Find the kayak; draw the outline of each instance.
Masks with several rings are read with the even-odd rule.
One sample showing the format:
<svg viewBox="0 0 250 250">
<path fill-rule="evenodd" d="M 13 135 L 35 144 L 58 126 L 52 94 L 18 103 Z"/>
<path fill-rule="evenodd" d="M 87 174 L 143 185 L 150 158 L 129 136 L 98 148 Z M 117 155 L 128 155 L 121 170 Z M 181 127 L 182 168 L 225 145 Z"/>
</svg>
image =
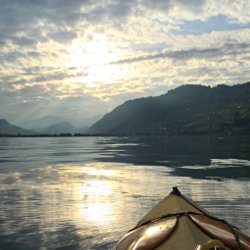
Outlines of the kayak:
<svg viewBox="0 0 250 250">
<path fill-rule="evenodd" d="M 238 229 L 225 221 L 216 217 L 195 203 L 195 202 L 181 194 L 177 187 L 174 187 L 172 192 L 140 220 L 137 225 L 120 239 L 116 246 L 116 250 L 137 250 L 141 249 L 146 250 L 154 249 L 167 250 L 213 250 L 218 249 L 229 250 L 250 250 L 250 237 L 243 233 Z"/>
</svg>

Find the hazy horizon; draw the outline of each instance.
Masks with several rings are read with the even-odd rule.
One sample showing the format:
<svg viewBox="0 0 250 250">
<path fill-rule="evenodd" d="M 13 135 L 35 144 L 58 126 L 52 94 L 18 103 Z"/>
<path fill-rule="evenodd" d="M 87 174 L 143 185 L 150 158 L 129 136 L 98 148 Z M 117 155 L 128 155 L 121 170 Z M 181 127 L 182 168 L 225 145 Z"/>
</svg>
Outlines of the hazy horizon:
<svg viewBox="0 0 250 250">
<path fill-rule="evenodd" d="M 232 2 L 224 0 L 216 1 L 152 0 L 130 0 L 126 1 L 112 0 L 93 1 L 89 0 L 76 0 L 68 1 L 62 0 L 12 1 L 0 0 L 0 56 L 0 102 L 1 108 L 0 117 L 4 118 L 13 123 L 17 123 L 23 120 L 29 120 L 50 115 L 58 115 L 71 118 L 83 118 L 89 116 L 104 115 L 127 100 L 141 97 L 161 95 L 174 88 L 184 84 L 201 84 L 214 86 L 218 84 L 225 84 L 230 85 L 250 81 L 250 19 L 249 14 L 250 2 L 246 0 Z"/>
</svg>

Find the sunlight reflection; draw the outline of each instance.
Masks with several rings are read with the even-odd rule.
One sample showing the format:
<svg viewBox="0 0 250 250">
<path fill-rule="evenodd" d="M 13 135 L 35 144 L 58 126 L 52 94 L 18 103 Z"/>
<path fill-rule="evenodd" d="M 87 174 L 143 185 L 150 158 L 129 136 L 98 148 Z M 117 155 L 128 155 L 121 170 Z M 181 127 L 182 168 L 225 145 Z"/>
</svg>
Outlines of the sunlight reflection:
<svg viewBox="0 0 250 250">
<path fill-rule="evenodd" d="M 111 170 L 113 169 L 105 169 L 105 165 L 104 164 L 96 163 L 95 166 L 93 166 L 89 164 L 89 168 L 87 165 L 87 167 L 85 166 L 81 168 L 81 172 L 86 174 L 95 176 L 110 177 L 115 175 L 117 171 Z"/>
<path fill-rule="evenodd" d="M 111 249 L 115 242 L 163 198 L 171 191 L 173 186 L 178 186 L 183 193 L 211 212 L 250 234 L 250 201 L 249 194 L 250 190 L 249 171 L 250 161 L 244 152 L 248 152 L 249 146 L 246 142 L 247 138 L 242 138 L 243 147 L 228 144 L 235 138 L 218 145 L 221 149 L 209 151 L 215 146 L 213 138 L 198 139 L 201 137 L 179 138 L 144 138 L 119 138 L 99 137 L 97 138 L 54 138 L 24 139 L 3 138 L 1 147 L 7 149 L 1 151 L 3 160 L 0 173 L 0 220 L 1 248 L 7 242 L 5 249 Z M 203 166 L 207 169 L 184 169 L 180 166 L 198 166 Z M 222 178 L 218 180 L 205 178 L 202 176 L 218 176 Z M 203 151 L 204 141 L 207 142 L 208 152 Z M 230 173 L 235 174 L 235 178 L 224 178 Z M 158 230 L 156 226 L 147 232 L 152 233 Z M 119 154 L 131 154 L 127 157 Z M 227 159 L 229 155 L 236 159 Z M 237 160 L 237 155 L 243 156 Z M 157 165 L 143 165 L 144 163 Z M 119 164 L 115 161 L 124 161 Z M 190 144 L 190 150 L 186 150 Z M 112 152 L 106 150 L 117 150 Z"/>
<path fill-rule="evenodd" d="M 134 226 L 137 221 L 176 185 L 186 194 L 200 202 L 214 212 L 231 221 L 235 224 L 241 225 L 245 231 L 249 230 L 248 224 L 249 206 L 249 200 L 247 195 L 249 191 L 249 181 L 235 180 L 212 181 L 205 179 L 192 179 L 188 177 L 172 176 L 170 167 L 134 165 L 122 163 L 102 162 L 93 162 L 81 164 L 60 164 L 7 173 L 0 173 L 0 191 L 3 195 L 1 197 L 3 201 L 0 205 L 0 215 L 2 235 L 14 235 L 18 240 L 24 229 L 30 226 L 30 232 L 34 232 L 38 235 L 48 235 L 51 245 L 55 237 L 63 236 L 57 239 L 63 247 L 68 243 L 68 239 L 74 241 L 79 237 L 81 244 L 77 249 L 86 249 L 86 245 L 93 244 L 93 236 L 97 243 L 110 240 L 108 237 L 112 237 L 112 241 L 119 238 L 122 234 Z M 146 232 L 150 234 L 157 232 L 161 228 L 156 226 Z M 221 203 L 224 197 L 228 197 L 229 203 Z M 234 217 L 240 212 L 243 217 Z M 28 230 L 27 239 L 31 238 Z M 50 249 L 54 249 L 58 246 L 54 245 Z M 234 212 L 230 213 L 233 206 Z M 241 199 L 239 204 L 239 194 Z"/>
<path fill-rule="evenodd" d="M 89 204 L 88 207 L 84 207 L 82 210 L 82 214 L 84 218 L 86 221 L 100 224 L 111 224 L 113 217 L 112 218 L 112 213 L 114 209 L 114 205 L 110 203 L 91 203 L 93 204 Z"/>
<path fill-rule="evenodd" d="M 157 225 L 158 226 L 154 226 L 147 228 L 146 233 L 146 234 L 150 236 L 150 235 L 154 235 L 155 234 L 159 231 L 160 231 L 162 227 Z"/>
<path fill-rule="evenodd" d="M 74 191 L 75 200 L 83 200 L 83 204 L 78 204 L 78 209 L 74 210 L 76 218 L 80 218 L 86 222 L 90 222 L 96 224 L 104 225 L 112 223 L 114 219 L 113 216 L 114 205 L 112 201 L 113 189 L 114 182 L 105 178 L 113 176 L 115 171 L 108 169 L 103 169 L 105 166 L 105 164 L 96 163 L 96 164 L 78 168 L 79 174 L 87 175 L 89 178 L 84 180 L 80 183 L 76 183 Z"/>
<path fill-rule="evenodd" d="M 82 192 L 84 194 L 88 194 L 98 196 L 103 196 L 101 195 L 108 196 L 112 194 L 112 188 L 110 184 L 105 181 L 99 180 L 91 180 L 85 183 L 80 185 L 80 192 Z"/>
</svg>

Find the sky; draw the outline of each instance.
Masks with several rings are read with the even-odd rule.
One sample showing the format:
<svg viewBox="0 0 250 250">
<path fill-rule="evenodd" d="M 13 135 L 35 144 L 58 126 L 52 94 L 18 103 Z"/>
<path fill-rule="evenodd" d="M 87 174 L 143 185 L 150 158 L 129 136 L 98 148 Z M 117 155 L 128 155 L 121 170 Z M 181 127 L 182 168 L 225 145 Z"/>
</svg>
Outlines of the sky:
<svg viewBox="0 0 250 250">
<path fill-rule="evenodd" d="M 153 96 L 165 94 L 168 90 L 184 84 L 201 84 L 213 86 L 220 84 L 226 84 L 230 85 L 250 81 L 250 0 L 98 0 L 0 0 L 0 118 L 4 118 L 13 123 L 38 118 L 49 115 L 56 115 L 72 118 L 84 118 L 106 113 L 127 100 L 147 96 Z"/>
</svg>

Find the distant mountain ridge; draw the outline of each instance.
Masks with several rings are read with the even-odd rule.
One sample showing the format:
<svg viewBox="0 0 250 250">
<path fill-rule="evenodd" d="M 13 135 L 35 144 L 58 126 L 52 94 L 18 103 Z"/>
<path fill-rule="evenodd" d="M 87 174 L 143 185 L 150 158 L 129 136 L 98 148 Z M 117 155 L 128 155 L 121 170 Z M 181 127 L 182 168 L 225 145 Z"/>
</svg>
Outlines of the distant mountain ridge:
<svg viewBox="0 0 250 250">
<path fill-rule="evenodd" d="M 4 119 L 0 119 L 0 135 L 30 135 L 35 133 L 31 130 L 24 129 L 20 127 L 10 124 L 9 122 Z"/>
<path fill-rule="evenodd" d="M 25 128 L 28 129 L 38 130 L 49 127 L 50 126 L 57 124 L 61 122 L 64 122 L 64 118 L 59 116 L 45 116 L 40 118 L 26 121 L 20 123 L 20 126 Z"/>
<path fill-rule="evenodd" d="M 224 133 L 250 133 L 250 82 L 233 86 L 221 85 L 213 87 L 198 85 L 183 85 L 163 95 L 155 97 L 148 97 L 128 101 L 119 106 L 109 113 L 87 130 L 88 133 L 97 134 L 124 135 L 143 134 L 201 134 Z"/>
<path fill-rule="evenodd" d="M 36 131 L 42 134 L 48 134 L 52 135 L 55 134 L 59 134 L 68 133 L 73 134 L 77 132 L 77 128 L 69 123 L 63 121 L 44 128 L 38 129 Z"/>
<path fill-rule="evenodd" d="M 72 131 L 80 132 L 84 132 L 90 125 L 92 125 L 102 117 L 101 115 L 90 116 L 82 118 L 81 117 L 73 118 L 72 119 L 59 116 L 55 116 L 49 115 L 50 116 L 46 116 L 35 119 L 29 120 L 20 121 L 18 122 L 18 126 L 28 129 L 35 130 L 33 131 L 39 132 L 43 131 L 44 132 L 49 131 L 51 126 L 54 126 L 54 128 L 61 125 L 61 127 L 69 128 L 69 130 L 61 131 L 63 133 L 72 133 Z M 66 127 L 66 123 L 68 124 Z M 50 130 L 53 131 L 53 129 Z"/>
</svg>

